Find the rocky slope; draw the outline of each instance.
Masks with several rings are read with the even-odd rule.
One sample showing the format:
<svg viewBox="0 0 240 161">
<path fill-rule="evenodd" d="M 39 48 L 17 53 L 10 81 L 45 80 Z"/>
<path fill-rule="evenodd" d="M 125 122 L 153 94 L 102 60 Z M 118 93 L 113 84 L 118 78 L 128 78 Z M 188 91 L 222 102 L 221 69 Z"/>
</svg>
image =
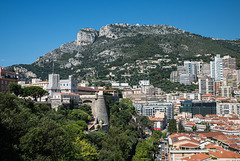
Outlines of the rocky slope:
<svg viewBox="0 0 240 161">
<path fill-rule="evenodd" d="M 139 59 L 147 59 L 157 54 L 164 56 L 168 55 L 173 60 L 177 58 L 188 59 L 193 59 L 194 56 L 199 55 L 203 55 L 209 53 L 213 55 L 218 53 L 222 55 L 228 54 L 235 57 L 240 51 L 240 40 L 217 40 L 190 33 L 176 28 L 172 26 L 164 25 L 145 25 L 111 24 L 102 27 L 99 31 L 89 28 L 81 29 L 77 34 L 77 39 L 74 41 L 63 45 L 56 49 L 51 51 L 40 57 L 31 65 L 16 65 L 8 68 L 10 68 L 20 73 L 22 79 L 34 77 L 39 77 L 43 79 L 47 79 L 47 75 L 53 71 L 53 61 L 54 63 L 54 71 L 61 74 L 61 77 L 67 77 L 68 74 L 73 74 L 79 79 L 94 78 L 99 77 L 98 73 L 100 73 L 102 78 L 108 73 L 108 69 L 112 67 L 121 66 L 127 63 L 131 64 L 132 63 Z"/>
</svg>

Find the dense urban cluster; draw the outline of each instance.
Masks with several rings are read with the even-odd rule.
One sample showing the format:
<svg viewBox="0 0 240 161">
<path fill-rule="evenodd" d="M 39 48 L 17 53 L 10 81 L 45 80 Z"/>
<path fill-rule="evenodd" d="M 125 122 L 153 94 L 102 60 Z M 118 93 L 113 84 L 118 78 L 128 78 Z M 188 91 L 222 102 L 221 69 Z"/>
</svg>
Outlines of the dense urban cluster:
<svg viewBox="0 0 240 161">
<path fill-rule="evenodd" d="M 239 87 L 240 79 L 240 70 L 237 70 L 236 59 L 229 56 L 220 57 L 220 55 L 216 55 L 211 62 L 184 61 L 182 66 L 176 66 L 177 71 L 171 71 L 170 82 L 178 82 L 186 86 L 195 85 L 199 88 L 188 92 L 180 92 L 176 86 L 175 92 L 169 93 L 158 87 L 154 87 L 149 80 L 141 80 L 136 84 L 131 86 L 127 83 L 108 80 L 83 80 L 79 83 L 71 74 L 67 79 L 60 79 L 60 74 L 48 74 L 48 80 L 42 80 L 34 77 L 30 82 L 18 81 L 18 73 L 8 71 L 4 68 L 0 67 L 0 101 L 2 137 L 6 139 L 4 143 L 9 145 L 3 151 L 10 151 L 16 158 L 5 155 L 1 157 L 5 159 L 17 159 L 32 160 L 36 159 L 57 160 L 56 158 L 64 160 L 162 160 L 180 161 L 209 160 L 240 160 L 240 118 L 240 91 Z M 142 73 L 144 73 L 144 61 L 136 60 Z M 165 58 L 157 61 L 167 62 L 171 59 Z M 157 68 L 153 64 L 145 68 Z M 109 73 L 109 78 L 113 77 L 113 73 Z M 24 121 L 28 123 L 23 126 Z M 55 131 L 53 135 L 50 131 Z"/>
</svg>

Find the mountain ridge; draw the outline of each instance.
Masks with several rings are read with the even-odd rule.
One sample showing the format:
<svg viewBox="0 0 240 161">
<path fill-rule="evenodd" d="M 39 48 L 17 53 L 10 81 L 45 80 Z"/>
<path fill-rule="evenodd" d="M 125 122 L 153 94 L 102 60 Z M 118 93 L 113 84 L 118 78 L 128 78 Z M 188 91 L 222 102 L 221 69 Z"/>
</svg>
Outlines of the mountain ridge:
<svg viewBox="0 0 240 161">
<path fill-rule="evenodd" d="M 211 54 L 212 57 L 217 54 L 228 55 L 235 57 L 240 53 L 240 40 L 222 40 L 206 37 L 185 31 L 172 26 L 166 25 L 131 25 L 123 23 L 116 24 L 111 24 L 101 27 L 99 31 L 91 28 L 82 28 L 77 34 L 77 39 L 71 42 L 62 45 L 58 48 L 51 51 L 40 57 L 33 63 L 29 65 L 22 64 L 9 67 L 13 70 L 19 72 L 21 80 L 29 79 L 32 77 L 39 77 L 43 79 L 47 79 L 47 75 L 52 72 L 53 61 L 55 65 L 55 70 L 65 77 L 70 74 L 75 75 L 79 80 L 89 78 L 93 79 L 100 78 L 104 78 L 110 71 L 109 69 L 114 66 L 118 66 L 120 67 L 127 63 L 132 65 L 138 59 L 147 59 L 158 54 L 163 57 L 167 55 L 171 58 L 171 62 L 179 64 L 176 60 L 176 58 L 180 58 L 182 60 L 190 59 L 197 60 L 210 60 L 210 56 L 206 58 L 205 54 Z M 200 57 L 196 57 L 196 55 L 201 55 Z M 101 74 L 99 78 L 99 73 Z"/>
</svg>

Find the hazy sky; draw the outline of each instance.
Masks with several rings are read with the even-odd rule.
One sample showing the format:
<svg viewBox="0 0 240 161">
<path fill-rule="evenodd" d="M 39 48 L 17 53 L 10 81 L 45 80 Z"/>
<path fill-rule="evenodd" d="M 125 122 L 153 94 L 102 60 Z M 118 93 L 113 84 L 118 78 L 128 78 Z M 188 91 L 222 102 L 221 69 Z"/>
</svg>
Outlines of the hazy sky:
<svg viewBox="0 0 240 161">
<path fill-rule="evenodd" d="M 116 23 L 141 24 L 139 25 L 163 24 L 170 25 L 194 33 L 209 37 L 227 39 L 233 39 L 240 38 L 240 0 L 168 0 L 87 0 L 24 0 L 0 0 L 0 66 L 4 67 L 15 64 L 32 64 L 37 58 L 58 47 L 62 44 L 70 42 L 76 39 L 77 32 L 82 28 L 89 27 L 99 30 L 104 25 Z"/>
</svg>

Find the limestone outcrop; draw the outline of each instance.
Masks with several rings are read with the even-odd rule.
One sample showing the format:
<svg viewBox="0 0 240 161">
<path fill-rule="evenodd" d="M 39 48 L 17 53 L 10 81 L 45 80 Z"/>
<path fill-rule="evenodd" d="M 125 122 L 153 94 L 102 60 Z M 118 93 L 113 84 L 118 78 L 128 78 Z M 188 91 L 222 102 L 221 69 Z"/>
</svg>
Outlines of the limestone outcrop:
<svg viewBox="0 0 240 161">
<path fill-rule="evenodd" d="M 98 31 L 91 28 L 85 28 L 83 29 L 82 29 L 78 32 L 76 41 L 77 45 L 83 46 L 91 44 L 95 41 L 98 36 Z"/>
</svg>

